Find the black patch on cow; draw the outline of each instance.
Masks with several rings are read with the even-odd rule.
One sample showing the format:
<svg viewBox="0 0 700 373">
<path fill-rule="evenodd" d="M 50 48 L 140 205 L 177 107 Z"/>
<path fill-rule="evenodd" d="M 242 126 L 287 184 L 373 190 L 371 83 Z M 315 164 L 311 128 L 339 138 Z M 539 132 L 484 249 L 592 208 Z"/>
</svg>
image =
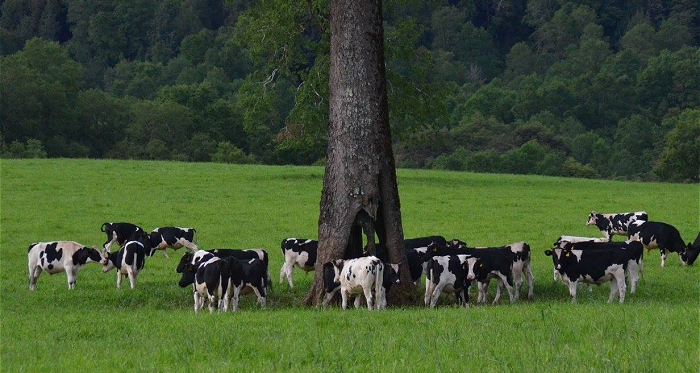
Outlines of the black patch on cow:
<svg viewBox="0 0 700 373">
<path fill-rule="evenodd" d="M 55 267 L 50 263 L 61 260 L 63 255 L 63 248 L 59 248 L 57 251 L 58 242 L 53 242 L 47 244 L 44 249 L 40 256 L 42 266 L 46 266 L 47 270 L 51 270 Z"/>
</svg>

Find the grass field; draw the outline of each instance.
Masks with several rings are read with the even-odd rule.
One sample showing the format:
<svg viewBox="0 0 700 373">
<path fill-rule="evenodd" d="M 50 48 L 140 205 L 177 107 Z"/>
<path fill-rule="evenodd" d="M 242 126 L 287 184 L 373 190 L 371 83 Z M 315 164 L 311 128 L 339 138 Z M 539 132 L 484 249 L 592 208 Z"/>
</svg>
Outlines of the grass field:
<svg viewBox="0 0 700 373">
<path fill-rule="evenodd" d="M 287 237 L 316 237 L 323 169 L 316 167 L 284 167 L 152 162 L 76 160 L 2 160 L 0 219 L 1 370 L 6 372 L 233 371 L 256 372 L 289 371 L 377 372 L 567 372 L 697 372 L 699 366 L 700 282 L 698 265 L 683 268 L 676 254 L 669 255 L 666 268 L 660 268 L 658 251 L 645 253 L 645 271 L 636 294 L 628 294 L 624 304 L 606 304 L 610 284 L 595 288 L 591 294 L 581 288 L 577 305 L 570 304 L 567 289 L 552 280 L 551 259 L 542 253 L 560 234 L 598 236 L 597 228 L 584 226 L 589 212 L 647 211 L 651 219 L 676 225 L 687 242 L 694 239 L 700 229 L 699 185 L 624 182 L 410 170 L 398 170 L 405 237 L 438 234 L 467 241 L 469 245 L 499 245 L 524 240 L 532 245 L 536 301 L 508 304 L 506 299 L 493 306 L 452 307 L 452 297 L 444 297 L 433 311 L 419 305 L 370 313 L 366 309 L 342 311 L 336 306 L 323 310 L 299 306 L 313 278 L 296 269 L 294 290 L 277 283 L 281 264 L 280 241 Z M 169 251 L 170 259 L 159 253 L 148 260 L 135 289 L 117 289 L 114 271 L 104 275 L 98 265 L 88 265 L 78 274 L 76 290 L 68 291 L 65 274 L 39 276 L 35 293 L 28 292 L 26 248 L 35 241 L 70 240 L 100 247 L 106 238 L 99 228 L 106 221 L 130 221 L 148 229 L 169 225 L 196 227 L 200 248 L 266 248 L 270 254 L 270 270 L 274 284 L 265 310 L 256 306 L 253 295 L 242 298 L 240 312 L 225 314 L 193 313 L 191 290 L 178 288 L 175 267 L 183 251 Z M 423 284 L 415 296 L 422 299 Z"/>
</svg>

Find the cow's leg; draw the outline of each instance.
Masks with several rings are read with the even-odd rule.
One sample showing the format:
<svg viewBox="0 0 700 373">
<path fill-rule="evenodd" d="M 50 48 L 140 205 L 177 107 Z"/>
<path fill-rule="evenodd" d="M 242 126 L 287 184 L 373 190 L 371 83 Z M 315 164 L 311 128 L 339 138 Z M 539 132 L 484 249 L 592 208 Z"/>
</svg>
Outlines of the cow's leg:
<svg viewBox="0 0 700 373">
<path fill-rule="evenodd" d="M 480 281 L 477 282 L 478 290 L 477 303 L 479 304 L 483 304 L 487 302 L 487 294 L 489 282 L 488 278 L 487 280 L 483 281 L 484 282 Z"/>
<path fill-rule="evenodd" d="M 365 297 L 367 301 L 367 307 L 370 311 L 374 309 L 376 299 L 375 298 L 372 292 L 372 287 L 373 286 L 369 285 L 367 286 L 363 286 L 363 289 Z M 359 294 L 358 296 L 358 300 L 360 298 Z"/>
<path fill-rule="evenodd" d="M 136 280 L 136 274 L 135 272 L 131 267 L 127 267 L 127 273 L 129 280 L 131 289 L 133 289 L 135 288 Z"/>
<path fill-rule="evenodd" d="M 342 307 L 343 310 L 347 309 L 348 298 L 349 294 L 343 289 L 341 289 Z"/>
<path fill-rule="evenodd" d="M 569 281 L 567 285 L 569 289 L 569 291 L 571 298 L 571 303 L 576 303 L 576 293 L 577 289 L 578 281 Z"/>
<path fill-rule="evenodd" d="M 233 295 L 231 299 L 231 308 L 232 312 L 236 312 L 238 309 L 239 300 L 241 287 L 239 286 L 234 286 L 233 289 Z"/>
<path fill-rule="evenodd" d="M 435 308 L 437 302 L 440 295 L 445 284 L 441 282 L 433 287 L 433 291 L 431 292 L 430 301 L 430 306 L 431 308 Z"/>
<path fill-rule="evenodd" d="M 75 270 L 71 267 L 67 268 L 66 269 L 66 273 L 67 277 L 68 287 L 69 290 L 73 290 L 75 288 L 76 276 Z"/>
<path fill-rule="evenodd" d="M 119 289 L 121 288 L 122 274 L 120 269 L 117 269 L 116 274 L 117 272 L 117 288 Z"/>
<path fill-rule="evenodd" d="M 496 289 L 496 293 L 493 301 L 492 304 L 496 304 L 500 298 L 502 290 L 504 286 L 503 282 L 498 276 L 496 279 L 497 285 Z"/>
<path fill-rule="evenodd" d="M 528 284 L 528 300 L 533 300 L 534 298 L 534 275 L 533 275 L 530 263 L 528 262 L 525 268 L 525 274 L 527 278 Z"/>
<path fill-rule="evenodd" d="M 665 261 L 668 251 L 664 249 L 660 249 L 661 261 L 661 267 L 665 267 Z"/>
<path fill-rule="evenodd" d="M 164 255 L 164 257 L 169 259 L 169 257 L 167 253 L 167 247 L 165 248 L 163 248 L 162 251 Z"/>
<path fill-rule="evenodd" d="M 217 299 L 215 295 L 210 293 L 207 298 L 207 303 L 210 314 L 217 308 Z"/>
<path fill-rule="evenodd" d="M 29 288 L 30 292 L 35 290 L 36 283 L 39 276 L 42 271 L 41 267 L 36 265 L 32 266 L 30 263 L 29 272 Z"/>
<path fill-rule="evenodd" d="M 428 277 L 426 277 L 425 284 L 425 286 L 424 303 L 426 307 L 430 305 L 431 303 L 432 297 L 432 293 L 434 289 L 435 285 Z"/>
<path fill-rule="evenodd" d="M 113 243 L 118 242 L 118 239 L 115 231 L 113 233 L 111 238 L 108 237 L 107 241 L 103 244 L 104 249 L 108 252 L 109 252 L 111 247 Z"/>
<path fill-rule="evenodd" d="M 361 305 L 361 295 L 359 294 L 354 297 L 354 305 L 355 309 L 359 309 Z"/>
</svg>

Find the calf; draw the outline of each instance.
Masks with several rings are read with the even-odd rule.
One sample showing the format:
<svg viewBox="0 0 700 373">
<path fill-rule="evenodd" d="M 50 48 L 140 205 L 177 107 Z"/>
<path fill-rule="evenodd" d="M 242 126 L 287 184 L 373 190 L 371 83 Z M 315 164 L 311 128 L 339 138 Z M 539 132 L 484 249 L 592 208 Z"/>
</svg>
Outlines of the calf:
<svg viewBox="0 0 700 373">
<path fill-rule="evenodd" d="M 589 215 L 586 225 L 595 225 L 609 242 L 612 240 L 612 235 L 627 235 L 630 223 L 640 220 L 644 221 L 648 220 L 648 214 L 644 211 L 628 213 L 607 214 L 603 214 L 592 211 Z"/>
<path fill-rule="evenodd" d="M 116 284 L 118 289 L 121 287 L 122 277 L 128 277 L 131 289 L 135 289 L 136 278 L 145 265 L 145 258 L 148 254 L 148 250 L 144 244 L 138 241 L 127 241 L 120 250 L 112 253 L 105 251 L 105 258 L 102 262 L 103 266 L 103 274 L 115 268 L 116 268 L 117 278 Z"/>
<path fill-rule="evenodd" d="M 607 242 L 610 241 L 606 238 L 596 238 L 588 237 L 572 236 L 568 236 L 562 235 L 553 243 L 553 248 L 565 248 L 567 243 L 588 242 Z M 553 274 L 554 282 L 561 279 L 559 272 L 555 269 L 553 269 Z"/>
<path fill-rule="evenodd" d="M 428 262 L 426 276 L 424 301 L 425 305 L 434 308 L 439 297 L 443 291 L 455 294 L 458 305 L 468 305 L 468 297 L 464 297 L 464 291 L 471 283 L 470 279 L 474 279 L 473 271 L 468 281 L 469 274 L 470 260 L 472 269 L 476 258 L 466 255 L 446 255 L 444 256 L 433 256 Z"/>
<path fill-rule="evenodd" d="M 284 258 L 284 262 L 280 270 L 280 284 L 282 284 L 285 277 L 287 278 L 290 288 L 293 288 L 293 270 L 295 266 L 301 269 L 306 273 L 314 270 L 317 254 L 318 241 L 309 239 L 288 238 L 282 241 L 281 246 L 282 254 Z"/>
<path fill-rule="evenodd" d="M 260 248 L 258 249 L 225 249 L 197 250 L 194 254 L 190 253 L 185 253 L 181 262 L 186 259 L 196 261 L 210 254 L 221 258 L 225 258 L 231 256 L 241 260 L 257 258 L 263 261 L 266 268 L 269 268 L 269 256 L 266 250 Z M 268 271 L 267 274 L 267 285 L 271 287 L 271 280 Z M 176 270 L 179 274 L 182 271 Z M 179 264 L 177 268 L 181 268 Z"/>
<path fill-rule="evenodd" d="M 205 263 L 214 258 L 230 260 L 234 259 L 240 262 L 240 270 L 236 269 L 231 274 L 234 278 L 234 286 L 240 285 L 237 280 L 238 272 L 242 273 L 242 279 L 243 283 L 233 299 L 234 311 L 237 309 L 239 295 L 245 295 L 250 293 L 251 291 L 256 293 L 258 303 L 263 306 L 266 306 L 267 281 L 268 277 L 267 270 L 267 266 L 264 261 L 257 256 L 251 257 L 248 255 L 243 255 L 246 250 L 242 250 L 224 251 L 228 254 L 234 253 L 237 255 L 232 255 L 218 256 L 211 252 L 200 250 L 196 253 L 185 253 L 179 263 L 176 272 L 181 273 L 181 278 L 178 284 L 182 288 L 194 283 L 196 270 L 201 263 Z M 246 258 L 239 258 L 235 256 L 246 256 Z"/>
<path fill-rule="evenodd" d="M 230 302 L 232 311 L 236 312 L 238 305 L 239 295 L 244 285 L 244 272 L 243 267 L 240 261 L 233 257 L 223 258 L 213 256 L 208 259 L 199 262 L 195 265 L 191 263 L 186 269 L 187 272 L 194 271 L 193 282 L 194 310 L 197 314 L 203 306 L 204 300 L 207 300 L 209 312 L 213 313 L 214 309 L 218 307 L 219 311 L 224 312 L 228 311 Z M 188 286 L 182 284 L 182 279 L 180 286 Z"/>
<path fill-rule="evenodd" d="M 545 254 L 552 257 L 554 267 L 560 272 L 562 281 L 569 289 L 572 304 L 576 302 L 576 292 L 578 282 L 590 283 L 599 285 L 605 282 L 611 281 L 611 289 L 608 304 L 618 295 L 620 304 L 624 302 L 626 289 L 625 272 L 629 262 L 635 258 L 641 258 L 643 251 L 642 245 L 628 241 L 627 247 L 622 249 L 604 250 L 579 250 L 568 247 L 563 249 L 556 248 L 552 250 L 546 250 Z"/>
<path fill-rule="evenodd" d="M 101 227 L 101 231 L 106 233 L 107 237 L 107 241 L 103 244 L 103 248 L 107 251 L 110 251 L 111 245 L 116 242 L 118 245 L 123 246 L 128 241 L 138 241 L 150 245 L 150 241 L 149 237 L 141 227 L 133 224 L 124 222 L 116 223 L 111 223 L 105 222 Z"/>
<path fill-rule="evenodd" d="M 666 257 L 669 252 L 678 252 L 681 260 L 684 265 L 688 265 L 688 256 L 686 252 L 687 247 L 680 235 L 679 231 L 673 226 L 669 224 L 661 222 L 645 221 L 635 221 L 629 226 L 628 239 L 641 242 L 647 250 L 659 248 L 661 256 L 661 266 L 664 267 Z"/>
<path fill-rule="evenodd" d="M 502 288 L 505 286 L 509 294 L 510 302 L 520 298 L 520 289 L 523 282 L 523 275 L 527 277 L 528 283 L 528 299 L 534 299 L 534 277 L 531 267 L 531 252 L 529 244 L 525 242 L 518 242 L 506 246 L 486 248 L 487 247 L 464 248 L 443 247 L 433 244 L 428 247 L 427 256 L 444 255 L 454 255 L 467 254 L 478 258 L 485 255 L 490 257 L 481 263 L 487 266 L 482 268 L 489 270 L 480 272 L 489 274 L 479 277 L 479 290 L 478 303 L 485 303 L 487 299 L 487 289 L 491 278 L 497 278 L 499 284 L 493 303 L 497 302 L 500 298 Z"/>
<path fill-rule="evenodd" d="M 354 259 L 339 259 L 331 262 L 333 274 L 333 279 L 329 282 L 325 277 L 330 274 L 330 267 L 324 264 L 324 274 L 326 293 L 323 303 L 324 307 L 329 303 L 338 286 L 341 293 L 342 301 L 342 308 L 347 309 L 348 298 L 356 297 L 354 304 L 356 308 L 359 308 L 360 302 L 360 294 L 364 293 L 367 302 L 367 306 L 370 311 L 374 308 L 380 309 L 380 302 L 375 302 L 376 299 L 381 296 L 381 289 L 383 277 L 384 267 L 383 263 L 376 256 L 368 256 Z M 373 289 L 375 295 L 372 294 Z"/>
<path fill-rule="evenodd" d="M 95 248 L 88 248 L 83 245 L 73 241 L 55 241 L 51 242 L 46 242 L 32 243 L 28 248 L 29 290 L 34 291 L 37 279 L 43 270 L 50 274 L 62 272 L 66 272 L 69 289 L 74 289 L 78 271 L 86 264 L 92 262 L 101 262 L 105 257 Z"/>
<path fill-rule="evenodd" d="M 622 242 L 599 242 L 585 241 L 568 243 L 560 248 L 575 250 L 581 250 L 594 253 L 601 250 L 613 251 L 616 250 L 626 250 L 631 253 L 625 270 L 629 283 L 630 293 L 635 294 L 637 284 L 644 267 L 643 262 L 643 251 L 641 243 L 629 240 Z M 593 284 L 589 283 L 589 290 Z"/>
<path fill-rule="evenodd" d="M 387 305 L 386 294 L 391 288 L 394 284 L 398 285 L 400 283 L 399 276 L 399 264 L 385 264 L 384 267 L 383 277 L 381 287 L 381 291 L 378 297 L 377 304 L 377 309 L 385 309 Z"/>
<path fill-rule="evenodd" d="M 165 256 L 168 257 L 166 250 L 167 248 L 171 248 L 175 250 L 184 247 L 193 252 L 198 250 L 197 246 L 194 242 L 194 236 L 197 231 L 193 228 L 167 227 L 161 227 L 153 230 L 149 235 L 149 239 L 151 250 L 149 256 L 152 256 L 155 250 L 162 250 Z"/>
</svg>

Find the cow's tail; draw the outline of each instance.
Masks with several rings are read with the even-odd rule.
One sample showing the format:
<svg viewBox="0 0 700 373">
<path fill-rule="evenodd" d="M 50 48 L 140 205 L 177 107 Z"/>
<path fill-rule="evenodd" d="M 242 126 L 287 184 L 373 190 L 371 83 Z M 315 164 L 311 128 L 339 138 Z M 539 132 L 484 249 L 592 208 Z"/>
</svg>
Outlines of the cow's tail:
<svg viewBox="0 0 700 373">
<path fill-rule="evenodd" d="M 196 245 L 194 246 L 198 246 L 198 235 L 195 228 L 192 228 L 193 236 L 193 243 Z"/>
<path fill-rule="evenodd" d="M 375 266 L 376 270 L 375 283 L 375 296 L 374 305 L 376 310 L 379 310 L 381 305 L 380 302 L 381 298 L 383 281 L 384 265 L 379 259 Z"/>
<path fill-rule="evenodd" d="M 105 230 L 106 226 L 110 223 L 106 222 L 102 224 L 101 228 L 101 232 L 106 232 L 106 228 Z"/>
</svg>

